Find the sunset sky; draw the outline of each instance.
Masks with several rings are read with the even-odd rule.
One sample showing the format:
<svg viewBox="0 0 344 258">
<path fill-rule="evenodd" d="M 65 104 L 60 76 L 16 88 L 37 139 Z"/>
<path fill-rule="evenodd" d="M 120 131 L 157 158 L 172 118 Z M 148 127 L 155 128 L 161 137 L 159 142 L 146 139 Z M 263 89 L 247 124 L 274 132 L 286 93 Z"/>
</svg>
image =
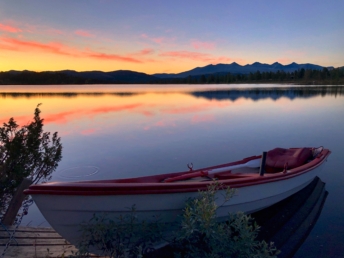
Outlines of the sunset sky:
<svg viewBox="0 0 344 258">
<path fill-rule="evenodd" d="M 344 0 L 294 0 L 286 1 L 266 0 L 262 1 L 252 0 L 231 1 L 225 0 L 212 1 L 190 0 L 159 1 L 155 0 L 142 1 L 136 0 L 61 0 L 55 1 L 33 0 L 2 0 L 0 4 L 0 71 L 17 70 L 52 71 L 69 69 L 79 71 L 100 70 L 104 71 L 131 70 L 150 74 L 163 72 L 176 73 L 211 64 L 236 62 L 242 65 L 258 62 L 271 64 L 276 61 L 286 65 L 292 62 L 307 63 L 338 67 L 344 66 Z"/>
</svg>

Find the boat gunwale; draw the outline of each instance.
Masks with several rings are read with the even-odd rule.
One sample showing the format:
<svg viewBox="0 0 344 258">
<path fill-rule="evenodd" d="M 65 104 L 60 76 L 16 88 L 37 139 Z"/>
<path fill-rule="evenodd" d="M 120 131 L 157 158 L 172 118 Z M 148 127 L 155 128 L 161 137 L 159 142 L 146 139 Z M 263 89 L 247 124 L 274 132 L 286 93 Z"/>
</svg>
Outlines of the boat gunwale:
<svg viewBox="0 0 344 258">
<path fill-rule="evenodd" d="M 164 183 L 162 180 L 171 176 L 177 176 L 188 172 L 181 172 L 135 178 L 108 180 L 85 181 L 73 182 L 54 182 L 29 186 L 31 187 L 23 192 L 32 195 L 67 195 L 90 196 L 119 195 L 155 194 L 165 194 L 189 192 L 196 192 L 200 190 L 206 190 L 208 185 L 213 182 L 212 180 L 197 182 L 191 182 L 185 181 Z M 216 181 L 221 183 L 223 187 L 240 188 L 269 183 L 293 178 L 311 171 L 324 163 L 332 151 L 323 148 L 323 151 L 313 160 L 301 166 L 289 170 L 285 173 L 281 172 L 270 174 L 266 173 L 263 177 L 258 174 L 244 174 L 248 176 L 238 178 L 220 179 Z M 192 171 L 200 171 L 210 169 L 219 168 L 231 165 L 242 164 L 250 160 L 256 159 L 262 156 L 252 156 L 239 161 L 230 163 L 201 169 Z M 140 179 L 144 180 L 151 178 L 158 178 L 160 182 L 130 182 L 131 180 Z"/>
</svg>

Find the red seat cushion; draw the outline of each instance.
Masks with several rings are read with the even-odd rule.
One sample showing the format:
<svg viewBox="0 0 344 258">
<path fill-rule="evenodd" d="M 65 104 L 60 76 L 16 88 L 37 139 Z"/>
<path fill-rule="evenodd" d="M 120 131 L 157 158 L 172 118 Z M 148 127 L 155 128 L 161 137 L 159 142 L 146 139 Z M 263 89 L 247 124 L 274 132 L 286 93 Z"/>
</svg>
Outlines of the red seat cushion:
<svg viewBox="0 0 344 258">
<path fill-rule="evenodd" d="M 281 148 L 276 148 L 267 152 L 266 161 L 266 171 L 269 172 L 274 172 L 283 170 L 285 164 L 288 163 L 288 168 L 291 169 L 302 165 L 305 164 L 308 159 L 312 156 L 312 152 L 310 148 L 285 149 Z"/>
</svg>

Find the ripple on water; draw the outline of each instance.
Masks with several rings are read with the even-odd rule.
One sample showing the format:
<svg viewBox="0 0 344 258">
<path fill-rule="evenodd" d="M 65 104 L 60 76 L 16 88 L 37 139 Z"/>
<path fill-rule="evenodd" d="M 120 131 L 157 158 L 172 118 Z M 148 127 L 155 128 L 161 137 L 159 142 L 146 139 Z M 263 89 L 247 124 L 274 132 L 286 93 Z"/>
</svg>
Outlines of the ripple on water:
<svg viewBox="0 0 344 258">
<path fill-rule="evenodd" d="M 58 176 L 62 178 L 72 179 L 77 178 L 87 177 L 92 176 L 98 173 L 99 173 L 99 167 L 93 166 L 76 166 L 78 167 L 73 167 L 67 168 L 63 170 L 59 171 Z"/>
</svg>

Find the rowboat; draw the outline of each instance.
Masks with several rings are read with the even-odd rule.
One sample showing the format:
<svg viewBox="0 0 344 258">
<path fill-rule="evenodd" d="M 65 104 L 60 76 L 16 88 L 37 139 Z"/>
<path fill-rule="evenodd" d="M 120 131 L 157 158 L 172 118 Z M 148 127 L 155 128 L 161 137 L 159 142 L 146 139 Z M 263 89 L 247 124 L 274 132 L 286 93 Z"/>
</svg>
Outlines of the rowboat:
<svg viewBox="0 0 344 258">
<path fill-rule="evenodd" d="M 189 171 L 148 176 L 134 178 L 71 182 L 51 182 L 30 186 L 24 193 L 31 195 L 44 217 L 59 234 L 73 244 L 77 244 L 80 239 L 80 225 L 90 220 L 94 214 L 106 213 L 110 217 L 117 218 L 121 215 L 132 213 L 131 207 L 135 205 L 137 217 L 141 220 L 152 221 L 159 217 L 160 222 L 171 223 L 179 219 L 186 200 L 197 197 L 199 190 L 206 190 L 209 185 L 216 181 L 224 188 L 228 186 L 236 189 L 236 193 L 228 202 L 224 203 L 224 189 L 217 191 L 217 203 L 222 205 L 217 209 L 217 218 L 221 220 L 226 218 L 229 212 L 241 211 L 247 213 L 252 213 L 270 206 L 292 195 L 307 186 L 321 171 L 331 151 L 322 147 L 316 148 L 306 147 L 308 148 L 292 148 L 288 149 L 276 148 L 260 155 L 248 157 L 238 161 L 194 170 L 192 166 L 188 165 Z"/>
</svg>

